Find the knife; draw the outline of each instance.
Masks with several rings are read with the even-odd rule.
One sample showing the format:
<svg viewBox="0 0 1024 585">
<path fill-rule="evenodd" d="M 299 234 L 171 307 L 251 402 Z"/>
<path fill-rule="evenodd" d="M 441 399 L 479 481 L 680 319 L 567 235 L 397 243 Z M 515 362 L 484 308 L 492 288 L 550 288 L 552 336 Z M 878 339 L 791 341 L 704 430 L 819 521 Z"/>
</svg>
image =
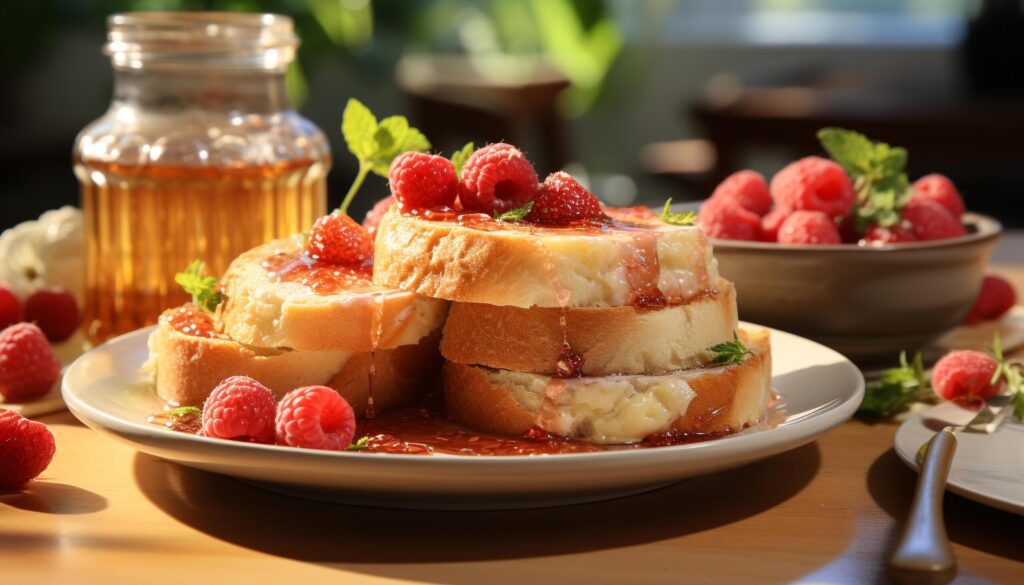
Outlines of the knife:
<svg viewBox="0 0 1024 585">
<path fill-rule="evenodd" d="M 965 425 L 945 427 L 919 449 L 916 458 L 920 471 L 918 482 L 907 523 L 899 543 L 889 559 L 890 574 L 898 583 L 946 583 L 956 575 L 956 563 L 944 525 L 942 503 L 949 471 L 957 446 L 957 432 L 989 434 L 995 432 L 1013 410 L 1009 396 L 996 396 L 987 402 L 973 419 Z"/>
</svg>

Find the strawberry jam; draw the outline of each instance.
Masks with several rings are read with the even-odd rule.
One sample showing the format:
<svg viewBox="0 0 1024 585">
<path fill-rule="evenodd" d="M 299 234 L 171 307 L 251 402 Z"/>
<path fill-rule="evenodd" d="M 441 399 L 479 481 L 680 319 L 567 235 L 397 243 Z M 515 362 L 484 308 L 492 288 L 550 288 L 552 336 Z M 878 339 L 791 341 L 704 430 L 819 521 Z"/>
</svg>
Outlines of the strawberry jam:
<svg viewBox="0 0 1024 585">
<path fill-rule="evenodd" d="M 189 303 L 177 308 L 167 310 L 160 316 L 160 321 L 167 324 L 179 333 L 204 338 L 213 338 L 218 337 L 214 321 L 211 315 L 201 310 L 193 304 Z"/>
<path fill-rule="evenodd" d="M 280 282 L 294 282 L 307 286 L 319 294 L 331 294 L 346 290 L 352 290 L 372 287 L 372 263 L 368 263 L 352 266 L 314 260 L 304 252 L 291 252 L 272 255 L 262 262 L 263 267 Z"/>
</svg>

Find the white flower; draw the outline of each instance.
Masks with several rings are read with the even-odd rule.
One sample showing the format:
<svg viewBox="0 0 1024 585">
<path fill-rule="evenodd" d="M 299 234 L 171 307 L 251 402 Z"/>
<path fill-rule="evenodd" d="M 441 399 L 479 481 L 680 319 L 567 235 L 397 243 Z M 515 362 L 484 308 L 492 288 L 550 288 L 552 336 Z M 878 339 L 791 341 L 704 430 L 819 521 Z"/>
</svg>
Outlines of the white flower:
<svg viewBox="0 0 1024 585">
<path fill-rule="evenodd" d="M 40 288 L 59 285 L 73 295 L 81 307 L 84 295 L 84 231 L 81 211 L 71 206 L 66 206 L 56 210 L 47 211 L 37 221 L 26 221 L 0 233 L 0 281 L 9 286 L 14 294 L 23 300 Z"/>
</svg>

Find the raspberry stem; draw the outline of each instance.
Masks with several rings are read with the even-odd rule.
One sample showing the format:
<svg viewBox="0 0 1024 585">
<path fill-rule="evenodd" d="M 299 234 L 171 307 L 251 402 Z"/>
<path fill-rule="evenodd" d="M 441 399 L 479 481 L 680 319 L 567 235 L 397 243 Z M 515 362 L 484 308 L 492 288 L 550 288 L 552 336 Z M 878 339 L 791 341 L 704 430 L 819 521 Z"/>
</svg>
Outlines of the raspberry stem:
<svg viewBox="0 0 1024 585">
<path fill-rule="evenodd" d="M 356 177 L 354 181 L 337 211 L 343 214 L 347 214 L 347 210 L 355 195 L 361 187 L 371 169 L 371 165 L 369 162 L 360 160 L 360 166 Z"/>
</svg>

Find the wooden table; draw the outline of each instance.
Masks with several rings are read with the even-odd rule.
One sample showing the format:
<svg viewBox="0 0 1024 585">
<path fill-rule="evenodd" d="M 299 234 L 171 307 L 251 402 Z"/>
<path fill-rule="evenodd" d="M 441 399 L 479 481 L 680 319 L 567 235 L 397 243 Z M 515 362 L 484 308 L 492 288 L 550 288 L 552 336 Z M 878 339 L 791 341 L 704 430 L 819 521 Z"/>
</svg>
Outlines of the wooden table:
<svg viewBox="0 0 1024 585">
<path fill-rule="evenodd" d="M 896 425 L 850 421 L 810 445 L 745 467 L 687 481 L 649 493 L 606 502 L 551 509 L 498 512 L 427 512 L 348 507 L 289 498 L 148 456 L 87 429 L 66 412 L 41 418 L 54 432 L 59 450 L 50 468 L 24 492 L 0 494 L 0 583 L 228 583 L 294 583 L 394 581 L 445 583 L 639 583 L 869 583 L 881 580 L 883 563 L 905 519 L 916 479 L 891 450 Z M 960 565 L 958 581 L 976 583 L 1019 583 L 1024 577 L 1024 517 L 999 512 L 950 493 L 946 499 L 947 524 Z M 1024 292 L 1024 269 L 1002 270 Z"/>
</svg>

